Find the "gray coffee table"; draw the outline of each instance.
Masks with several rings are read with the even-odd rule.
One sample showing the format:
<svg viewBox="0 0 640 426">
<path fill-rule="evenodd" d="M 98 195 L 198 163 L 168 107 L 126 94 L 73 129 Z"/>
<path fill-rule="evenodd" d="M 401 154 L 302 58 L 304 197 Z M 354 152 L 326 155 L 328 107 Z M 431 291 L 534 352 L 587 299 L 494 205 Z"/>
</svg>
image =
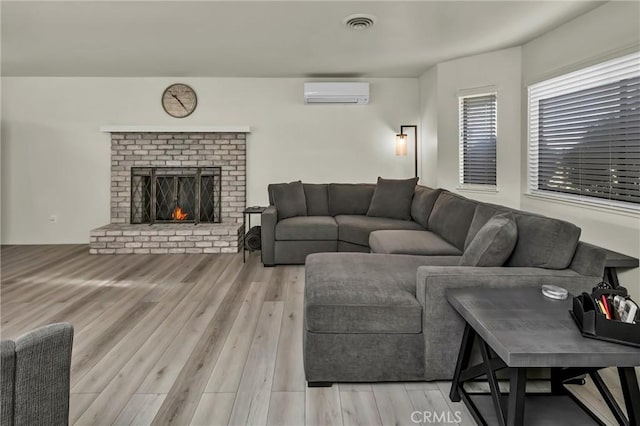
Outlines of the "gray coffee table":
<svg viewBox="0 0 640 426">
<path fill-rule="evenodd" d="M 640 425 L 640 392 L 634 367 L 640 365 L 640 349 L 633 347 L 584 338 L 570 315 L 571 297 L 563 302 L 544 298 L 538 288 L 506 289 L 452 289 L 447 292 L 447 299 L 465 320 L 466 324 L 450 395 L 452 402 L 463 400 L 478 424 L 501 425 L 582 425 L 603 423 L 565 389 L 561 383 L 588 373 L 620 425 Z M 551 394 L 525 394 L 526 368 L 551 368 Z M 610 365 L 618 368 L 628 419 L 597 372 Z M 469 394 L 463 387 L 463 382 L 487 375 L 492 395 Z M 509 374 L 510 392 L 508 396 L 500 394 L 495 372 L 506 368 Z M 470 365 L 472 349 L 476 339 L 482 356 L 482 364 Z"/>
</svg>

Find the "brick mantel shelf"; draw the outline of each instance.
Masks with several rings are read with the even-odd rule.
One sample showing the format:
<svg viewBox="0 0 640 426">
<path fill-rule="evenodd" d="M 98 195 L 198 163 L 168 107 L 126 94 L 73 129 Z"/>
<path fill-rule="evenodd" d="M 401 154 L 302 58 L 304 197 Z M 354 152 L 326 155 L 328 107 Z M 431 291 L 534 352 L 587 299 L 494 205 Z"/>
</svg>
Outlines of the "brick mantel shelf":
<svg viewBox="0 0 640 426">
<path fill-rule="evenodd" d="M 100 132 L 111 133 L 250 133 L 251 131 L 250 126 L 243 125 L 209 126 L 178 126 L 156 125 L 106 125 L 99 128 Z"/>
</svg>

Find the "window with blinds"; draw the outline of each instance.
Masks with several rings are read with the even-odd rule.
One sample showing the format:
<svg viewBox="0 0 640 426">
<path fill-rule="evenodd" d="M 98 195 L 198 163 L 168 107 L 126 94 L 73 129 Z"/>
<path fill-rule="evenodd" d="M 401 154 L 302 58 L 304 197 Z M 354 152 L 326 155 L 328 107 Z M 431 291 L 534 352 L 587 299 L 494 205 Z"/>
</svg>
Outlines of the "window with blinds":
<svg viewBox="0 0 640 426">
<path fill-rule="evenodd" d="M 475 95 L 459 97 L 459 152 L 460 158 L 459 177 L 461 186 L 477 186 L 495 188 L 496 184 L 496 149 L 497 127 L 497 97 L 496 93 Z"/>
<path fill-rule="evenodd" d="M 529 91 L 529 184 L 531 192 L 558 196 L 578 201 L 640 210 L 640 52 L 609 61 L 530 86 Z"/>
</svg>

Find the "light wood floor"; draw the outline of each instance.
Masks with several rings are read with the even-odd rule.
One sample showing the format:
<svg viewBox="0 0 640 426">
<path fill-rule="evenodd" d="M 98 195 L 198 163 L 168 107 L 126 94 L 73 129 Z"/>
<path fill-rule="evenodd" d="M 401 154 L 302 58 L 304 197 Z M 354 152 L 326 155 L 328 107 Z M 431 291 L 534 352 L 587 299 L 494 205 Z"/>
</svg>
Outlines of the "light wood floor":
<svg viewBox="0 0 640 426">
<path fill-rule="evenodd" d="M 1 338 L 14 338 L 38 326 L 57 321 L 69 321 L 75 326 L 75 333 L 71 379 L 71 423 L 79 425 L 141 424 L 168 425 L 303 425 L 412 425 L 411 412 L 458 412 L 463 424 L 475 424 L 462 404 L 449 402 L 449 382 L 336 385 L 330 388 L 306 388 L 302 362 L 302 315 L 304 268 L 300 266 L 263 268 L 257 253 L 250 255 L 245 265 L 241 255 L 88 255 L 88 246 L 78 245 L 53 246 L 4 246 L 1 251 Z M 591 385 L 575 387 L 577 393 L 610 424 L 613 419 Z M 528 383 L 530 390 L 546 390 L 544 382 Z M 615 380 L 615 373 L 607 372 L 605 380 Z"/>
</svg>

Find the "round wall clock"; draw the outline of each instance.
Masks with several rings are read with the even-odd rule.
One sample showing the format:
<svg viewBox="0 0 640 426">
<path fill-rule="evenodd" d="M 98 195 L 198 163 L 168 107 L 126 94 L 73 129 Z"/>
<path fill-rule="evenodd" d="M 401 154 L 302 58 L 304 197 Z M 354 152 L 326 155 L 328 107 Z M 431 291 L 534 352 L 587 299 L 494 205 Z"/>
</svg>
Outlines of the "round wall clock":
<svg viewBox="0 0 640 426">
<path fill-rule="evenodd" d="M 165 111 L 170 115 L 177 118 L 183 118 L 188 116 L 193 113 L 197 105 L 197 97 L 193 89 L 188 85 L 180 83 L 175 83 L 166 88 L 162 96 L 162 105 Z"/>
</svg>

